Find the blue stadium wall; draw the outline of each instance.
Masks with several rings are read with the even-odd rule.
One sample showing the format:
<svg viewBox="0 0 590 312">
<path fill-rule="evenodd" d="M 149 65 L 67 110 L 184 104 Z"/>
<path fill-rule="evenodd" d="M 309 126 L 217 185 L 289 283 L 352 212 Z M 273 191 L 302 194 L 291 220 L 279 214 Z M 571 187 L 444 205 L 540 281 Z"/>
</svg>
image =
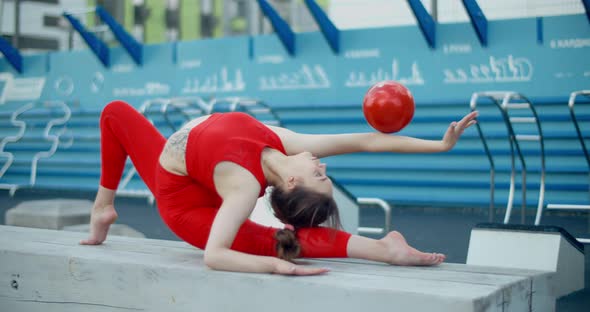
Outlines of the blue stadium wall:
<svg viewBox="0 0 590 312">
<path fill-rule="evenodd" d="M 470 23 L 440 24 L 436 26 L 436 48 L 430 48 L 417 26 L 349 30 L 341 32 L 341 53 L 335 55 L 320 33 L 297 33 L 295 55 L 289 56 L 276 35 L 240 37 L 149 45 L 144 46 L 144 66 L 138 66 L 122 48 L 111 48 L 111 68 L 105 68 L 89 49 L 24 56 L 24 73 L 18 74 L 4 59 L 0 59 L 0 108 L 2 137 L 17 131 L 8 121 L 11 112 L 30 101 L 63 100 L 75 111 L 69 129 L 71 133 L 70 144 L 60 146 L 53 160 L 40 160 L 38 187 L 47 186 L 92 189 L 97 184 L 100 165 L 98 158 L 98 113 L 105 104 L 118 98 L 138 107 L 148 99 L 184 96 L 220 97 L 241 96 L 261 99 L 276 109 L 286 127 L 306 133 L 329 133 L 371 131 L 362 116 L 361 105 L 363 96 L 369 86 L 380 80 L 397 80 L 407 85 L 416 99 L 415 121 L 399 134 L 434 139 L 442 137 L 449 123 L 469 111 L 469 100 L 473 92 L 492 90 L 517 91 L 532 99 L 540 114 L 547 144 L 547 202 L 588 203 L 588 169 L 567 111 L 567 98 L 572 91 L 590 89 L 590 22 L 585 15 L 564 16 L 494 21 L 489 22 L 488 45 L 482 47 Z M 490 167 L 475 129 L 470 129 L 452 153 L 417 155 L 362 154 L 333 157 L 327 160 L 331 175 L 357 196 L 382 197 L 395 204 L 486 207 L 490 200 Z M 481 124 L 487 128 L 497 158 L 496 195 L 494 200 L 500 208 L 506 203 L 509 171 L 509 151 L 505 132 L 498 113 L 492 109 L 482 109 Z M 536 207 L 539 184 L 540 153 L 533 143 L 523 146 L 528 163 L 527 205 Z M 0 183 L 27 183 L 27 160 L 22 161 L 0 178 Z M 590 111 L 579 104 L 578 112 L 584 127 L 590 120 Z M 74 172 L 68 173 L 76 161 L 85 163 Z M 12 148 L 15 153 L 28 149 L 15 143 Z M 517 194 L 516 205 L 523 197 Z"/>
</svg>

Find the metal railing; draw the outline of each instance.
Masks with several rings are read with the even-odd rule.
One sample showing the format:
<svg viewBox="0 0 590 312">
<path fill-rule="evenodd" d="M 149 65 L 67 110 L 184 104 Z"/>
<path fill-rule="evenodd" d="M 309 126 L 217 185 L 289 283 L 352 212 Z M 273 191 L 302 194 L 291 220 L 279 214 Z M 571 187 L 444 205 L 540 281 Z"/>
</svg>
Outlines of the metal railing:
<svg viewBox="0 0 590 312">
<path fill-rule="evenodd" d="M 260 100 L 252 98 L 236 97 L 213 98 L 205 99 L 201 97 L 180 97 L 167 100 L 164 106 L 174 106 L 193 116 L 196 114 L 204 115 L 208 115 L 218 111 L 226 111 L 231 112 L 238 111 L 242 111 L 256 117 L 260 115 L 269 115 L 271 119 L 260 119 L 260 121 L 268 125 L 281 126 L 280 119 L 274 110 L 271 109 L 267 104 Z M 168 110 L 164 107 L 163 112 Z"/>
<path fill-rule="evenodd" d="M 71 111 L 68 105 L 62 101 L 45 101 L 41 104 L 46 108 L 57 107 L 62 108 L 64 113 L 62 117 L 51 119 L 45 127 L 43 135 L 44 139 L 52 143 L 50 149 L 46 151 L 42 151 L 35 154 L 32 159 L 29 183 L 30 188 L 36 184 L 38 161 L 42 158 L 48 158 L 54 155 L 60 143 L 60 136 L 67 131 L 67 128 L 63 128 L 56 134 L 49 134 L 54 126 L 64 125 L 71 119 Z M 22 106 L 12 113 L 11 118 L 11 124 L 19 128 L 18 134 L 5 137 L 0 144 L 0 156 L 4 156 L 8 158 L 6 162 L 0 170 L 0 178 L 2 178 L 14 161 L 14 154 L 9 152 L 4 151 L 5 146 L 10 143 L 16 143 L 24 137 L 27 127 L 26 122 L 17 119 L 20 115 L 34 108 L 37 103 L 32 102 Z M 0 184 L 0 189 L 8 189 L 10 196 L 14 196 L 15 191 L 25 185 L 11 184 Z"/>
<path fill-rule="evenodd" d="M 12 136 L 8 136 L 3 139 L 0 144 L 0 156 L 7 157 L 7 161 L 5 162 L 3 166 L 0 170 L 0 180 L 10 167 L 14 161 L 14 154 L 9 152 L 4 151 L 5 147 L 8 143 L 15 143 L 24 137 L 25 132 L 27 127 L 25 122 L 21 120 L 17 120 L 18 116 L 34 107 L 34 103 L 29 103 L 22 106 L 12 113 L 10 120 L 11 124 L 19 128 L 18 134 Z M 13 196 L 16 191 L 20 186 L 16 184 L 12 184 L 2 183 L 0 185 L 0 189 L 8 189 L 10 196 Z"/>
<path fill-rule="evenodd" d="M 357 202 L 359 205 L 370 206 L 376 206 L 380 207 L 383 211 L 384 215 L 384 224 L 383 228 L 369 227 L 358 227 L 358 233 L 361 234 L 382 234 L 382 235 L 386 234 L 390 231 L 391 227 L 391 206 L 385 201 L 379 198 L 357 198 Z"/>
<path fill-rule="evenodd" d="M 543 135 L 538 115 L 532 103 L 523 95 L 515 92 L 505 91 L 490 91 L 488 92 L 477 92 L 472 95 L 470 103 L 470 107 L 473 112 L 477 109 L 478 100 L 484 98 L 491 100 L 500 111 L 503 120 L 508 132 L 510 150 L 511 166 L 510 183 L 508 199 L 505 216 L 503 221 L 505 224 L 509 223 L 512 211 L 515 191 L 516 169 L 516 156 L 517 154 L 521 165 L 522 185 L 521 189 L 522 193 L 521 223 L 525 223 L 526 205 L 526 187 L 527 165 L 519 143 L 521 141 L 538 141 L 540 145 L 541 167 L 540 188 L 537 209 L 537 215 L 542 209 L 544 204 L 545 186 L 545 149 Z M 495 203 L 494 199 L 495 185 L 495 166 L 493 157 L 480 123 L 476 123 L 477 130 L 490 164 L 490 199 L 489 218 L 492 223 L 495 213 Z M 534 135 L 527 135 L 515 134 L 513 123 L 526 123 L 535 124 L 538 134 Z M 511 117 L 508 110 L 528 110 L 532 113 L 532 117 Z"/>
<path fill-rule="evenodd" d="M 590 90 L 583 90 L 570 93 L 568 105 L 570 115 L 574 125 L 575 130 L 583 152 L 589 171 L 588 176 L 590 182 L 590 156 L 586 145 L 584 139 L 575 110 L 575 104 L 580 97 L 585 97 L 590 99 Z M 562 210 L 585 211 L 590 211 L 590 205 L 578 204 L 562 204 L 548 203 L 546 207 L 547 210 Z M 536 215 L 535 225 L 539 225 L 542 215 L 542 210 Z M 578 238 L 576 239 L 582 243 L 590 243 L 590 239 L 586 238 Z M 590 188 L 589 193 L 590 195 Z"/>
<path fill-rule="evenodd" d="M 46 140 L 52 143 L 52 144 L 49 150 L 36 153 L 33 157 L 31 166 L 30 185 L 34 186 L 36 182 L 37 168 L 38 161 L 42 158 L 48 158 L 54 155 L 60 143 L 60 136 L 68 129 L 64 127 L 60 130 L 57 135 L 50 134 L 51 129 L 55 126 L 65 125 L 69 121 L 71 117 L 71 111 L 69 107 L 65 102 L 59 101 L 48 101 L 44 102 L 45 107 L 56 106 L 62 108 L 64 112 L 64 116 L 60 118 L 53 119 L 48 122 L 44 130 L 43 137 Z"/>
</svg>

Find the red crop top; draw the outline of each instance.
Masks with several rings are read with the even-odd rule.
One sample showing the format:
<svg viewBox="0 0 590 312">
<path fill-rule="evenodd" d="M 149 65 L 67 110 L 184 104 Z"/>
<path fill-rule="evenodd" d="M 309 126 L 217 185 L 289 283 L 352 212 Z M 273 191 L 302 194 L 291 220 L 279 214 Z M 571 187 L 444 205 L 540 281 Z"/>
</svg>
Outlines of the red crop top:
<svg viewBox="0 0 590 312">
<path fill-rule="evenodd" d="M 216 113 L 192 129 L 189 133 L 186 150 L 186 168 L 189 176 L 211 190 L 216 192 L 213 179 L 214 168 L 219 162 L 228 161 L 238 164 L 253 174 L 261 186 L 260 197 L 264 194 L 267 184 L 263 172 L 261 162 L 261 152 L 266 146 L 275 149 L 285 154 L 285 150 L 279 137 L 271 130 L 253 117 L 245 113 L 237 112 Z"/>
</svg>

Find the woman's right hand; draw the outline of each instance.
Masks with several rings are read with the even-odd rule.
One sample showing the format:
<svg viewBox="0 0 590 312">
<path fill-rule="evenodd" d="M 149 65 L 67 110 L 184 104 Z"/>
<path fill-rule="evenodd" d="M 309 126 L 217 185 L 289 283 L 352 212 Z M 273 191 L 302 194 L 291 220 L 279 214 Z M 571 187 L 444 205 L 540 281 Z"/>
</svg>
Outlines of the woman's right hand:
<svg viewBox="0 0 590 312">
<path fill-rule="evenodd" d="M 452 122 L 448 128 L 444 136 L 442 141 L 443 147 L 443 151 L 448 151 L 452 149 L 456 144 L 462 134 L 463 134 L 464 130 L 476 123 L 477 121 L 476 119 L 478 115 L 478 111 L 473 111 L 463 117 L 460 121 L 456 122 Z"/>
<path fill-rule="evenodd" d="M 326 268 L 309 267 L 295 264 L 281 259 L 276 259 L 278 260 L 275 266 L 273 273 L 277 274 L 286 275 L 293 275 L 302 276 L 313 275 L 317 275 L 324 274 L 330 270 Z"/>
</svg>

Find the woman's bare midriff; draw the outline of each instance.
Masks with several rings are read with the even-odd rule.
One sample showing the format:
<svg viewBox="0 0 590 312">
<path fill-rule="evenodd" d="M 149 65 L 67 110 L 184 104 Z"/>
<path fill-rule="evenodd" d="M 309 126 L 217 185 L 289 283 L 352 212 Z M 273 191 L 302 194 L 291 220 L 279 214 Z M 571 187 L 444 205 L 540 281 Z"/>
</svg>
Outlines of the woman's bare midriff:
<svg viewBox="0 0 590 312">
<path fill-rule="evenodd" d="M 185 155 L 188 135 L 192 129 L 208 119 L 210 115 L 206 115 L 192 120 L 186 124 L 180 129 L 169 137 L 161 154 L 159 160 L 161 166 L 167 171 L 174 174 L 184 176 L 188 175 L 186 167 Z"/>
</svg>

